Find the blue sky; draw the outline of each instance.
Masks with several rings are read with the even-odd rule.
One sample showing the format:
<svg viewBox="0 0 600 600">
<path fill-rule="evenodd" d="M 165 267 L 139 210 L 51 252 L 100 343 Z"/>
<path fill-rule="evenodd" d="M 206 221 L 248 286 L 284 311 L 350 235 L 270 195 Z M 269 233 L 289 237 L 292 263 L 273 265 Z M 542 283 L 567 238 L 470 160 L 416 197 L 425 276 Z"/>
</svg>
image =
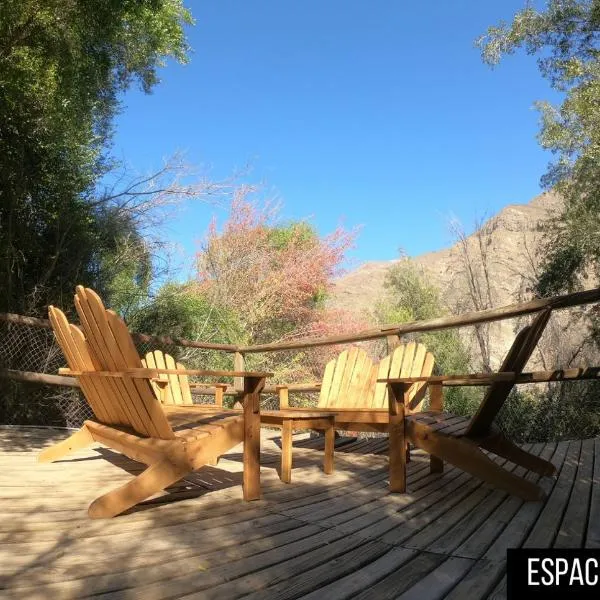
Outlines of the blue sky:
<svg viewBox="0 0 600 600">
<path fill-rule="evenodd" d="M 188 31 L 193 51 L 189 65 L 169 64 L 161 73 L 162 82 L 149 97 L 133 89 L 123 98 L 124 108 L 116 123 L 114 153 L 140 172 L 160 167 L 163 159 L 181 149 L 190 163 L 208 167 L 215 178 L 225 177 L 248 163 L 253 167 L 248 179 L 264 184 L 267 191 L 280 197 L 284 219 L 308 218 L 325 235 L 341 222 L 347 227 L 362 227 L 351 257 L 354 262 L 394 259 L 400 246 L 412 256 L 449 245 L 448 218 L 455 214 L 469 229 L 476 218 L 494 213 L 507 204 L 526 202 L 540 192 L 539 180 L 552 156 L 537 146 L 538 115 L 532 106 L 535 99 L 558 99 L 538 72 L 535 58 L 521 53 L 506 59 L 494 71 L 482 63 L 473 40 L 490 25 L 509 19 L 525 0 L 434 0 L 429 2 L 332 0 L 220 0 L 216 2 L 188 2 L 197 24 Z M 215 208 L 197 203 L 188 207 L 167 227 L 167 235 L 191 256 Z"/>
</svg>

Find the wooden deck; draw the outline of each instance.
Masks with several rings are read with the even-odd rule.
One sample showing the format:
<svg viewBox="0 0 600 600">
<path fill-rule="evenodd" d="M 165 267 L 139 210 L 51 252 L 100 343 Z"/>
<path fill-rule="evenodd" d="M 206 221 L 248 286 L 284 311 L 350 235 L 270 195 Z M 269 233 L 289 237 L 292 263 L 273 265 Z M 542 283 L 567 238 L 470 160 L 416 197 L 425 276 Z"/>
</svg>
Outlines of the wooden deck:
<svg viewBox="0 0 600 600">
<path fill-rule="evenodd" d="M 279 460 L 278 437 L 263 442 L 262 501 L 247 503 L 241 501 L 241 454 L 237 448 L 214 467 L 207 467 L 170 489 L 168 493 L 112 520 L 90 521 L 85 512 L 92 499 L 139 471 L 142 466 L 101 447 L 79 452 L 59 463 L 39 466 L 34 459 L 41 448 L 66 436 L 64 431 L 48 429 L 0 428 L 0 597 L 7 598 L 158 598 L 301 598 L 328 599 L 355 598 L 451 599 L 501 598 L 505 596 L 505 556 L 507 547 L 600 547 L 600 439 L 533 445 L 531 450 L 553 461 L 559 470 L 558 478 L 542 480 L 549 497 L 542 503 L 524 503 L 449 467 L 442 475 L 429 475 L 427 457 L 415 452 L 409 466 L 408 495 L 388 494 L 386 440 L 341 441 L 336 455 L 336 473 L 328 477 L 321 472 L 322 440 L 305 440 L 295 443 L 292 484 L 280 483 L 276 470 Z"/>
</svg>

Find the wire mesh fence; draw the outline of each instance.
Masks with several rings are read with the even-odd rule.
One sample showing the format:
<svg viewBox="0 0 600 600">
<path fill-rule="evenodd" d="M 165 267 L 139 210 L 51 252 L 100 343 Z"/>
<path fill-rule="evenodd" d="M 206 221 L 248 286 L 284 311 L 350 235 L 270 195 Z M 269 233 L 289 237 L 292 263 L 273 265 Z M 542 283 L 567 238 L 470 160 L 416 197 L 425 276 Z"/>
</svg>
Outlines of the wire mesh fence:
<svg viewBox="0 0 600 600">
<path fill-rule="evenodd" d="M 94 416 L 84 396 L 77 387 L 57 385 L 48 385 L 5 378 L 0 378 L 0 424 L 43 425 L 78 427 L 87 419 Z M 18 322 L 9 322 L 0 320 L 0 369 L 8 369 L 20 372 L 49 374 L 55 375 L 60 367 L 66 367 L 66 361 L 51 329 L 40 325 Z M 215 365 L 214 351 L 180 346 L 175 343 L 166 343 L 163 339 L 160 343 L 155 341 L 137 341 L 136 346 L 141 357 L 157 349 L 172 355 L 177 361 L 181 361 L 188 368 L 206 368 L 207 364 Z M 233 369 L 233 358 L 225 353 L 220 353 L 220 368 L 225 369 Z M 194 394 L 195 402 L 214 402 L 214 396 Z M 193 383 L 195 378 L 190 378 Z"/>
<path fill-rule="evenodd" d="M 0 382 L 0 394 L 2 398 L 0 405 L 0 422 L 4 424 L 20 424 L 66 426 L 76 427 L 86 418 L 90 417 L 91 411 L 77 388 L 51 386 L 2 378 Z M 0 321 L 0 368 L 37 373 L 55 373 L 65 362 L 61 352 L 55 342 L 52 330 L 47 328 L 4 321 Z"/>
<path fill-rule="evenodd" d="M 528 442 L 594 437 L 600 435 L 600 381 L 579 381 L 577 382 L 529 385 L 516 388 L 505 403 L 499 415 L 498 424 L 504 432 L 517 441 Z M 59 386 L 12 380 L 0 377 L 0 424 L 10 424 L 79 427 L 85 419 L 92 417 L 92 412 L 83 395 L 77 387 Z M 56 374 L 60 368 L 67 365 L 51 329 L 38 325 L 0 320 L 0 368 L 37 373 Z M 233 355 L 227 352 L 182 346 L 174 342 L 150 340 L 136 343 L 139 355 L 158 349 L 171 355 L 190 369 L 215 368 L 226 370 L 233 368 Z M 481 401 L 483 389 L 470 389 L 448 388 L 446 392 L 446 406 L 449 411 L 468 416 L 473 414 Z M 274 354 L 248 354 L 246 368 L 256 370 L 272 370 Z M 309 407 L 316 405 L 318 394 L 296 394 L 292 401 L 293 405 Z M 264 395 L 261 404 L 264 408 L 278 408 L 276 395 Z M 280 360 L 293 366 L 298 352 L 278 353 Z M 214 402 L 214 395 L 194 395 L 195 402 Z M 373 345 L 373 354 L 381 354 L 384 350 Z M 225 404 L 232 405 L 235 399 L 229 396 Z M 281 377 L 288 378 L 292 373 L 286 373 Z"/>
</svg>

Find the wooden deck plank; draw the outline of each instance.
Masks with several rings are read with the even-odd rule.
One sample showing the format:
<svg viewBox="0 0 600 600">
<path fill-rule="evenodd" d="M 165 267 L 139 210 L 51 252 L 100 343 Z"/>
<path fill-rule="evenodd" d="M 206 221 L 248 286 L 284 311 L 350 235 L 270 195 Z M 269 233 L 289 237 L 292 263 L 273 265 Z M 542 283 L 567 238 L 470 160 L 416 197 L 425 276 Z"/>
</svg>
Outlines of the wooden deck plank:
<svg viewBox="0 0 600 600">
<path fill-rule="evenodd" d="M 581 449 L 581 441 L 570 441 L 568 445 L 568 449 L 557 480 L 548 499 L 541 510 L 533 528 L 523 546 L 532 548 L 539 547 L 549 547 L 553 545 L 571 494 L 577 473 Z"/>
<path fill-rule="evenodd" d="M 337 543 L 331 544 L 321 551 L 299 559 L 295 558 L 263 571 L 221 586 L 216 587 L 202 597 L 219 599 L 230 598 L 243 594 L 248 600 L 267 597 L 274 600 L 290 600 L 319 589 L 338 579 L 354 572 L 385 554 L 390 549 L 386 545 L 375 541 L 365 544 L 362 539 L 343 538 Z M 252 594 L 244 594 L 247 589 L 257 590 Z"/>
<path fill-rule="evenodd" d="M 419 553 L 412 559 L 374 585 L 355 596 L 356 600 L 364 600 L 377 598 L 379 600 L 384 600 L 396 598 L 406 591 L 411 588 L 433 571 L 444 561 L 445 556 L 431 553 Z"/>
<path fill-rule="evenodd" d="M 587 517 L 589 509 L 593 471 L 594 449 L 594 440 L 587 440 L 582 443 L 575 481 L 569 496 L 568 505 L 553 546 L 557 548 L 582 548 L 585 538 Z"/>
<path fill-rule="evenodd" d="M 411 515 L 411 518 L 396 526 L 381 537 L 386 543 L 405 544 L 412 548 L 409 542 L 410 538 L 417 537 L 420 532 L 426 527 L 430 525 L 434 525 L 450 510 L 466 502 L 467 498 L 476 490 L 482 486 L 482 483 L 468 476 L 463 479 L 463 475 L 455 480 L 462 483 L 458 486 L 446 489 L 442 491 L 443 495 L 425 510 L 416 515 Z"/>
<path fill-rule="evenodd" d="M 472 568 L 447 596 L 447 600 L 461 600 L 465 598 L 486 598 L 505 575 L 506 548 L 520 548 L 544 506 L 543 502 L 526 502 L 514 497 L 507 497 L 481 530 L 477 531 L 455 550 L 452 554 L 477 559 Z M 551 461 L 560 468 L 567 453 L 568 443 L 561 443 L 556 446 Z M 552 491 L 555 486 L 554 480 L 544 477 L 540 483 L 547 493 Z M 526 478 L 535 482 L 539 480 L 539 475 L 529 473 Z M 548 449 L 542 452 L 542 457 L 547 458 L 549 453 L 555 446 L 549 445 Z"/>
<path fill-rule="evenodd" d="M 586 536 L 585 546 L 591 548 L 600 548 L 600 438 L 594 441 L 594 461 L 593 480 Z"/>
<path fill-rule="evenodd" d="M 41 587 L 48 597 L 73 595 L 78 589 L 85 589 L 86 594 L 95 594 L 126 589 L 132 580 L 146 584 L 168 580 L 172 577 L 181 577 L 198 570 L 212 568 L 286 545 L 318 533 L 318 527 L 288 521 L 280 522 L 277 527 L 257 529 L 244 536 L 244 543 L 232 539 L 228 544 L 214 538 L 178 549 L 172 546 L 160 548 L 146 548 L 106 559 L 101 556 L 91 562 L 89 553 L 80 556 L 78 560 L 62 560 L 59 555 L 49 569 L 47 564 L 42 563 L 27 567 L 27 577 L 17 581 L 11 581 L 6 577 L 0 579 L 2 585 L 19 590 L 25 595 Z M 165 552 L 168 552 L 169 560 L 165 561 Z M 231 530 L 226 538 L 231 538 Z"/>
<path fill-rule="evenodd" d="M 542 503 L 527 503 L 494 489 L 449 465 L 443 474 L 429 474 L 427 456 L 418 449 L 408 465 L 408 494 L 389 494 L 387 482 L 387 438 L 373 438 L 345 443 L 336 457 L 336 473 L 326 477 L 321 469 L 323 443 L 317 438 L 297 441 L 292 485 L 280 483 L 275 467 L 279 461 L 277 438 L 264 443 L 261 470 L 263 499 L 256 503 L 242 503 L 240 447 L 224 456 L 217 467 L 207 467 L 174 484 L 168 491 L 119 518 L 100 522 L 87 520 L 86 505 L 103 488 L 128 479 L 144 467 L 118 454 L 94 446 L 74 453 L 60 463 L 37 465 L 35 455 L 42 448 L 69 435 L 64 430 L 0 428 L 0 587 L 6 598 L 168 598 L 176 597 L 221 598 L 379 598 L 429 599 L 505 598 L 505 548 L 532 544 L 562 547 L 600 547 L 600 440 L 535 445 L 530 451 L 554 462 L 559 471 L 557 479 L 541 478 L 507 462 L 506 467 L 534 482 L 539 480 L 549 497 Z"/>
<path fill-rule="evenodd" d="M 392 511 L 396 512 L 421 500 L 426 496 L 435 492 L 441 487 L 461 475 L 461 471 L 451 467 L 446 471 L 441 478 L 439 474 L 430 474 L 428 467 L 429 461 L 424 452 L 419 451 L 409 464 L 408 472 L 409 494 L 390 494 L 387 484 L 387 470 L 385 483 L 380 497 L 375 497 L 367 502 L 362 502 L 355 508 L 340 513 L 327 519 L 327 523 L 333 525 L 342 525 L 348 521 L 351 528 L 347 531 L 356 531 L 378 522 Z M 425 509 L 428 504 L 425 500 L 419 505 Z M 383 505 L 386 510 L 381 510 Z"/>
<path fill-rule="evenodd" d="M 448 600 L 485 599 L 498 583 L 504 572 L 504 561 L 497 562 L 484 559 L 481 559 L 474 562 L 472 567 L 444 598 Z"/>
<path fill-rule="evenodd" d="M 453 526 L 437 539 L 433 541 L 427 549 L 432 552 L 447 554 L 452 552 L 469 538 L 480 540 L 485 544 L 486 532 L 491 530 L 487 539 L 494 539 L 495 535 L 493 530 L 500 531 L 503 521 L 496 516 L 501 512 L 497 510 L 501 504 L 506 502 L 507 494 L 500 490 L 493 490 L 488 497 L 460 520 L 457 520 Z M 553 450 L 553 446 L 547 447 L 541 445 L 531 451 L 535 454 L 550 460 Z M 519 468 L 514 471 L 519 476 L 525 475 L 524 469 Z M 471 557 L 477 557 L 481 552 L 471 552 Z M 496 526 L 489 527 L 490 523 Z M 464 546 L 461 551 L 465 552 Z"/>
<path fill-rule="evenodd" d="M 529 503 L 525 504 L 518 498 L 508 495 L 505 499 L 484 523 L 453 551 L 454 555 L 477 559 L 482 556 L 494 541 L 498 539 L 509 525 L 517 531 L 520 531 L 535 519 L 540 510 L 540 503 Z M 561 463 L 567 446 L 561 445 L 551 457 L 553 464 Z M 514 538 L 510 531 L 504 534 L 507 538 L 507 543 L 514 543 Z M 532 474 L 527 477 L 533 481 L 537 481 L 538 477 Z M 541 457 L 550 458 L 547 453 L 542 452 Z"/>
<path fill-rule="evenodd" d="M 341 498 L 334 500 L 330 498 L 303 507 L 299 510 L 290 511 L 286 509 L 285 513 L 296 518 L 303 518 L 313 521 L 326 521 L 328 525 L 348 520 L 344 515 L 349 511 L 373 502 L 380 502 L 383 496 L 389 496 L 388 485 L 387 481 L 388 475 L 387 469 L 377 478 L 360 489 L 356 495 L 345 495 Z M 428 475 L 427 465 L 423 465 L 419 468 L 414 470 L 409 477 L 409 481 L 414 482 Z"/>
<path fill-rule="evenodd" d="M 492 592 L 488 595 L 488 600 L 506 600 L 507 596 L 507 581 L 506 576 L 503 576 Z"/>
<path fill-rule="evenodd" d="M 377 485 L 377 489 L 368 497 L 359 495 L 340 506 L 328 505 L 328 511 L 322 514 L 322 523 L 330 527 L 342 526 L 346 523 L 368 515 L 371 511 L 386 512 L 393 509 L 397 510 L 413 501 L 412 497 L 389 493 L 388 473 L 387 471 Z M 408 480 L 414 487 L 421 482 L 431 480 L 427 465 L 422 465 L 411 470 L 408 476 Z"/>
<path fill-rule="evenodd" d="M 460 581 L 472 566 L 474 561 L 470 559 L 455 557 L 450 557 L 443 562 L 425 576 L 407 591 L 398 596 L 398 600 L 436 600 L 444 598 L 448 592 Z"/>
<path fill-rule="evenodd" d="M 222 587 L 216 597 L 231 598 L 262 588 L 278 577 L 284 577 L 294 572 L 295 564 L 299 570 L 306 562 L 313 564 L 344 553 L 360 545 L 361 541 L 342 536 L 331 530 L 319 532 L 309 537 L 235 561 L 213 568 L 204 564 L 201 569 L 196 569 L 176 578 L 170 577 L 167 582 L 161 581 L 148 585 L 136 586 L 136 595 L 145 599 L 151 600 L 164 597 L 165 584 L 168 584 L 169 597 L 192 597 L 205 598 L 220 585 L 230 582 L 229 592 L 223 594 Z M 110 594 L 110 598 L 131 598 L 130 592 Z"/>
<path fill-rule="evenodd" d="M 375 560 L 352 573 L 345 576 L 308 594 L 301 596 L 303 600 L 345 600 L 355 597 L 357 593 L 370 589 L 375 584 L 406 563 L 417 555 L 417 551 L 396 546 Z"/>
<path fill-rule="evenodd" d="M 470 493 L 460 501 L 455 503 L 444 513 L 428 524 L 404 542 L 402 544 L 408 547 L 425 549 L 454 526 L 458 522 L 462 522 L 466 519 L 472 520 L 472 512 L 480 506 L 485 506 L 489 497 L 496 491 L 500 497 L 503 493 L 484 484 L 471 487 Z M 515 471 L 517 475 L 521 475 L 516 465 L 504 467 L 511 471 Z"/>
<path fill-rule="evenodd" d="M 397 501 L 402 507 L 391 513 L 387 511 L 383 514 L 369 514 L 377 519 L 364 527 L 364 519 L 354 519 L 344 524 L 340 528 L 349 533 L 357 533 L 368 539 L 383 539 L 391 543 L 400 543 L 421 527 L 432 520 L 447 509 L 449 503 L 459 502 L 470 490 L 464 487 L 470 483 L 476 485 L 481 483 L 457 469 L 453 471 L 447 470 L 442 477 L 438 475 L 426 486 L 415 493 L 400 496 Z"/>
</svg>

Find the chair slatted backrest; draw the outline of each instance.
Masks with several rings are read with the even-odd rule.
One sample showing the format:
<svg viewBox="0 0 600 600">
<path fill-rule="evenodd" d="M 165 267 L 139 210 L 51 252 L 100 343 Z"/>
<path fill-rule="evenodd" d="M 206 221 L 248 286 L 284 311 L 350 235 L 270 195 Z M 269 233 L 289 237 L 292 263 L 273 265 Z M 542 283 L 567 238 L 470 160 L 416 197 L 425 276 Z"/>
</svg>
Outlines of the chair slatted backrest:
<svg viewBox="0 0 600 600">
<path fill-rule="evenodd" d="M 430 376 L 434 366 L 434 357 L 432 353 L 427 351 L 425 345 L 414 342 L 410 342 L 396 347 L 392 353 L 380 361 L 379 365 L 374 365 L 377 371 L 376 379 L 390 378 Z M 409 403 L 408 408 L 410 412 L 416 412 L 421 410 L 426 390 L 426 382 L 412 384 L 409 393 Z M 370 405 L 374 408 L 388 408 L 388 387 L 386 383 L 376 383 L 374 390 L 374 396 Z"/>
<path fill-rule="evenodd" d="M 165 374 L 161 373 L 158 378 L 168 383 L 162 388 L 158 383 L 151 382 L 157 396 L 163 404 L 193 404 L 189 383 L 188 375 Z M 172 356 L 160 350 L 149 351 L 142 360 L 142 365 L 148 368 L 169 369 L 178 369 L 185 370 L 185 366 L 181 363 L 176 362 Z"/>
<path fill-rule="evenodd" d="M 338 356 L 327 363 L 322 381 L 318 407 L 323 408 L 348 407 L 361 406 L 365 394 L 369 394 L 369 386 L 371 382 L 372 367 L 373 363 L 365 351 L 357 347 L 353 347 L 348 350 L 344 350 Z"/>
<path fill-rule="evenodd" d="M 504 360 L 500 369 L 501 372 L 513 372 L 518 374 L 522 372 L 535 349 L 550 317 L 552 309 L 548 308 L 540 312 L 530 325 L 523 328 L 516 337 Z M 496 382 L 490 386 L 477 412 L 472 418 L 468 429 L 464 435 L 471 437 L 483 436 L 487 434 L 494 419 L 502 407 L 514 385 L 514 382 Z"/>
<path fill-rule="evenodd" d="M 75 304 L 91 353 L 95 356 L 95 362 L 99 370 L 118 372 L 143 366 L 127 327 L 121 318 L 113 311 L 106 309 L 98 295 L 91 289 L 77 286 Z M 140 435 L 164 439 L 171 439 L 175 437 L 151 385 L 149 380 L 124 376 L 107 378 L 115 394 L 119 408 L 126 417 L 126 424 Z"/>
<path fill-rule="evenodd" d="M 411 342 L 405 345 L 401 345 L 375 365 L 364 350 L 356 347 L 344 351 L 326 365 L 322 382 L 318 408 L 368 408 L 385 409 L 388 405 L 387 384 L 377 382 L 378 378 L 396 377 L 427 376 L 431 374 L 434 362 L 433 355 L 427 351 L 424 345 Z M 411 391 L 411 401 L 416 410 L 420 408 L 425 392 L 425 383 L 412 385 Z"/>
<path fill-rule="evenodd" d="M 49 306 L 49 317 L 55 336 L 70 369 L 76 371 L 88 371 L 101 370 L 97 362 L 81 329 L 73 324 L 69 324 L 65 315 L 60 309 Z M 127 416 L 120 406 L 120 398 L 113 382 L 108 379 L 94 378 L 87 376 L 80 376 L 79 380 L 81 388 L 95 416 L 100 422 L 111 425 L 127 425 L 129 421 Z"/>
</svg>

